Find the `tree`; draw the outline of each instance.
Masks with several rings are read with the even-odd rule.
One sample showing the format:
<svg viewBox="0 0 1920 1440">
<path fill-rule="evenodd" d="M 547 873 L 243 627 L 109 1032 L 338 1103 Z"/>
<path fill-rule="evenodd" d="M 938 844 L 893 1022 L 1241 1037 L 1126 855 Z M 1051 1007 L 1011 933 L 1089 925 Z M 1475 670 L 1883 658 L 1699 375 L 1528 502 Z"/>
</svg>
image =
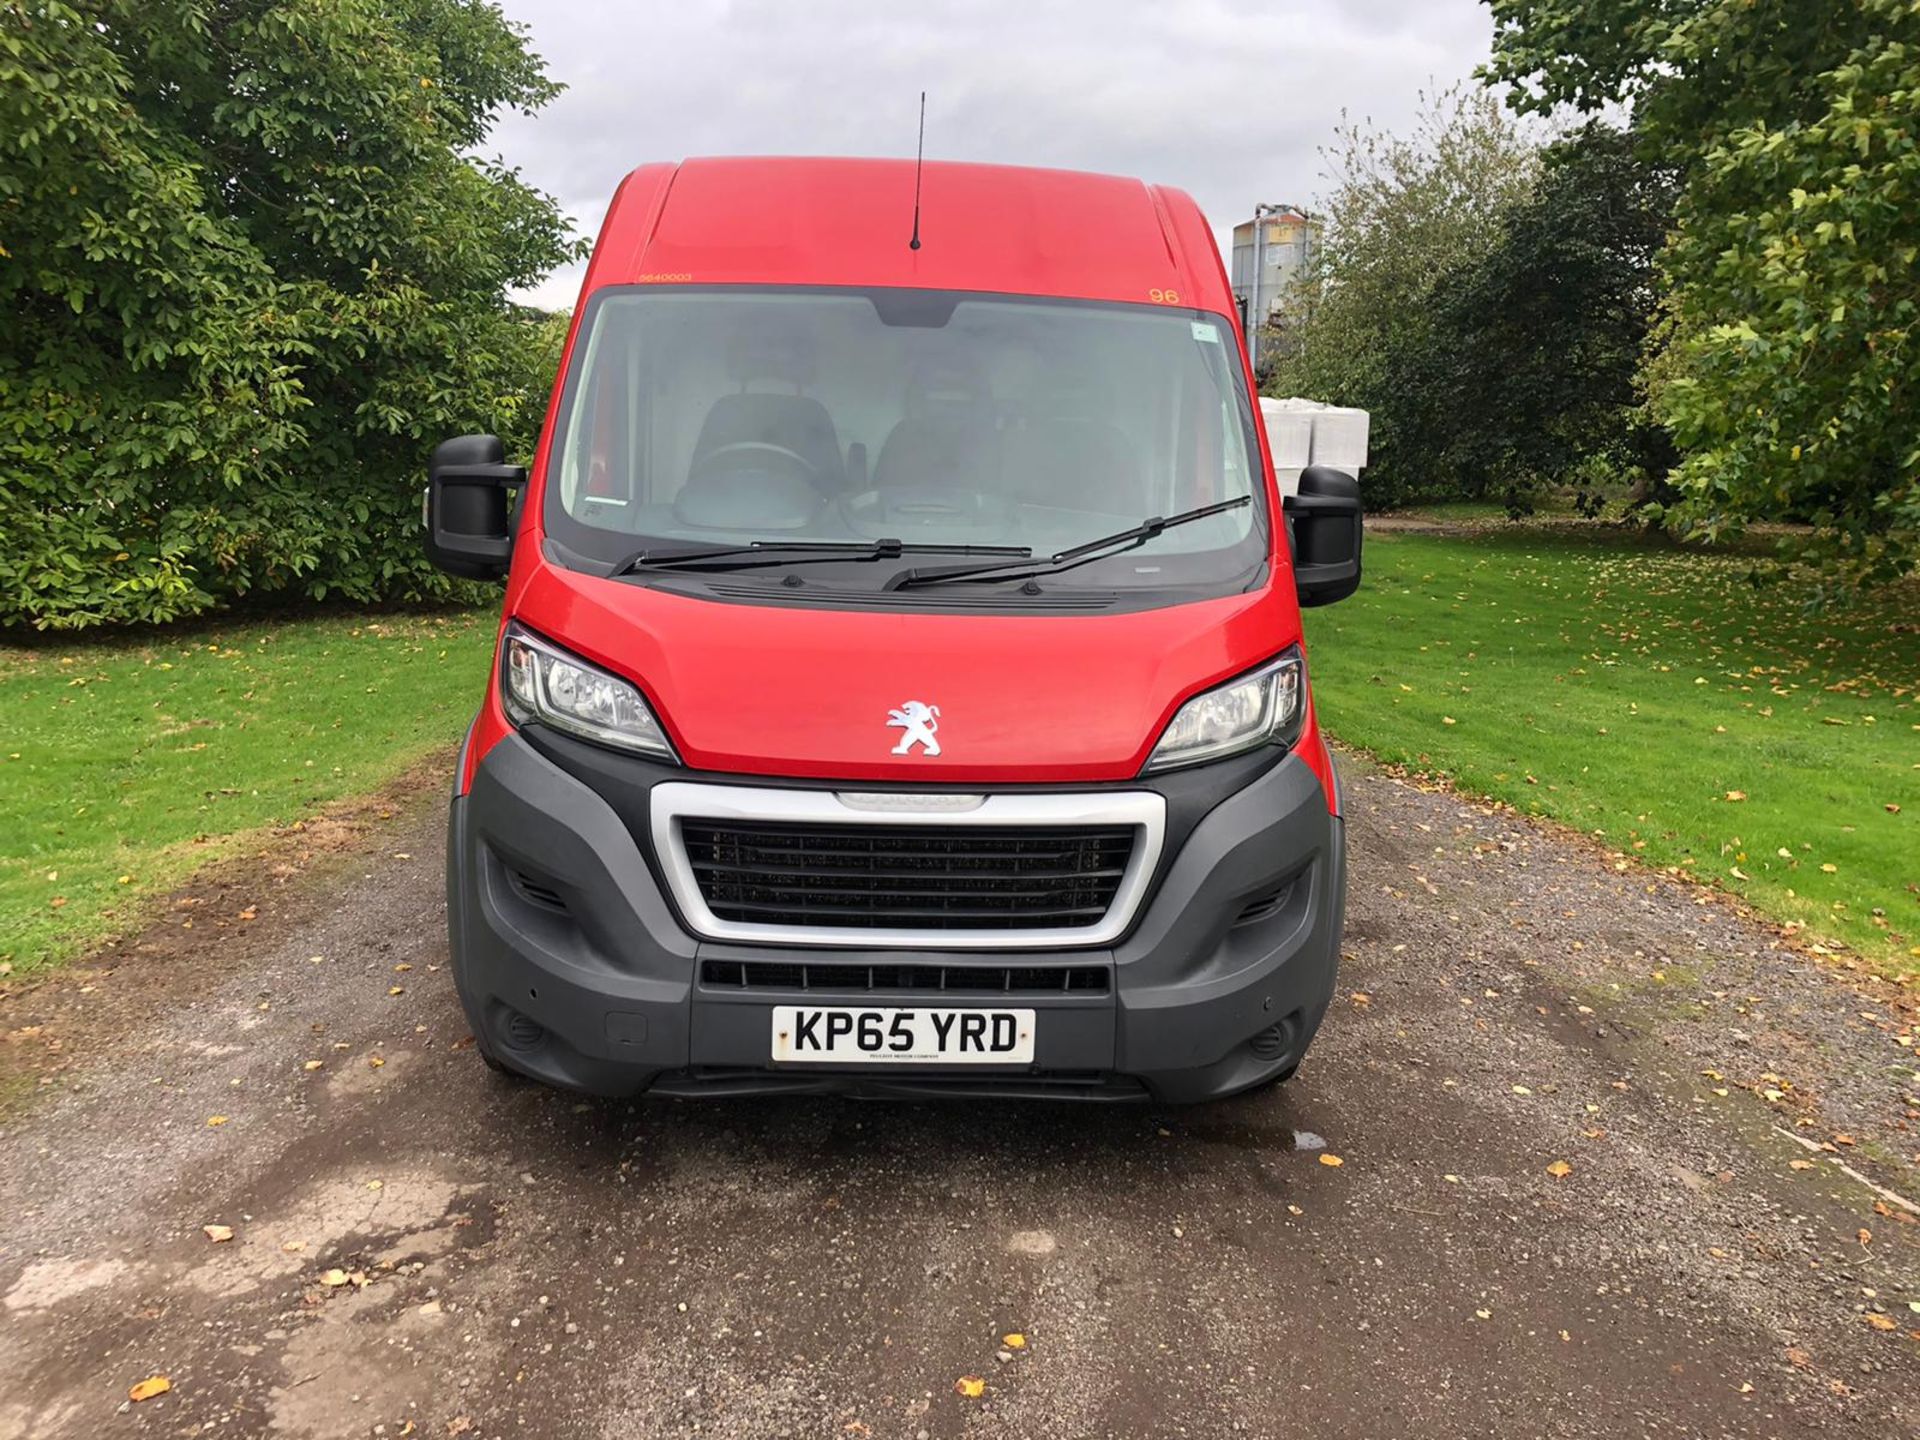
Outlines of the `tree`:
<svg viewBox="0 0 1920 1440">
<path fill-rule="evenodd" d="M 1674 233 L 1660 261 L 1666 287 L 1665 349 L 1646 368 L 1653 409 L 1684 453 L 1668 518 L 1683 532 L 1715 537 L 1761 517 L 1810 520 L 1815 538 L 1799 552 L 1850 580 L 1888 580 L 1920 564 L 1920 169 L 1913 117 L 1920 108 L 1920 4 L 1897 0 L 1489 0 L 1497 25 L 1489 80 L 1510 85 L 1522 110 L 1630 104 L 1644 152 L 1682 177 Z"/>
<path fill-rule="evenodd" d="M 1645 416 L 1636 376 L 1656 301 L 1654 263 L 1670 223 L 1673 204 L 1672 176 L 1638 158 L 1628 135 L 1597 122 L 1546 148 L 1535 188 L 1510 206 L 1494 244 L 1447 271 L 1437 282 L 1423 346 L 1407 356 L 1401 394 L 1426 397 L 1415 442 L 1439 475 L 1459 477 L 1465 493 L 1501 495 L 1514 510 L 1525 508 L 1541 485 L 1575 485 L 1595 498 L 1614 475 L 1657 485 L 1673 460 L 1665 434 Z"/>
<path fill-rule="evenodd" d="M 1266 388 L 1364 408 L 1371 413 L 1368 503 L 1385 507 L 1435 495 L 1447 486 L 1420 443 L 1434 396 L 1407 392 L 1408 372 L 1424 363 L 1435 297 L 1446 273 L 1497 244 L 1508 210 L 1532 188 L 1538 164 L 1536 145 L 1489 95 L 1455 88 L 1424 99 L 1414 134 L 1399 138 L 1364 124 L 1344 123 L 1328 156 L 1332 189 L 1319 208 L 1324 228 L 1314 268 L 1288 302 L 1291 342 Z"/>
<path fill-rule="evenodd" d="M 508 169 L 473 156 L 503 108 L 536 109 L 557 93 L 521 32 L 485 0 L 3 0 L 0 26 L 0 305 L 12 319 L 0 343 L 0 619 L 56 628 L 176 619 L 251 593 L 411 600 L 448 594 L 449 584 L 421 559 L 415 531 L 423 456 L 436 438 L 466 430 L 497 430 L 524 449 L 552 376 L 543 319 L 503 299 L 577 253 L 556 205 Z"/>
</svg>

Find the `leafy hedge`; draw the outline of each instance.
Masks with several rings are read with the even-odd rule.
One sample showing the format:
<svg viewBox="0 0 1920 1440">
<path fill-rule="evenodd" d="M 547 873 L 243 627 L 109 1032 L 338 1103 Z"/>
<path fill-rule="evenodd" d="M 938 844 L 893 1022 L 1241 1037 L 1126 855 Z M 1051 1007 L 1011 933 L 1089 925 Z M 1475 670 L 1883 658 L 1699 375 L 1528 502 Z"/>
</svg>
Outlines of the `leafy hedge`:
<svg viewBox="0 0 1920 1440">
<path fill-rule="evenodd" d="M 0 624 L 60 628 L 175 620 L 260 592 L 372 600 L 444 597 L 453 584 L 421 560 L 415 527 L 425 453 L 445 435 L 492 429 L 526 452 L 558 355 L 555 322 L 503 299 L 578 253 L 555 203 L 500 166 L 472 157 L 502 108 L 535 109 L 558 93 L 519 30 L 481 0 L 8 0 L 0 6 L 0 313 L 0 584 Z"/>
</svg>

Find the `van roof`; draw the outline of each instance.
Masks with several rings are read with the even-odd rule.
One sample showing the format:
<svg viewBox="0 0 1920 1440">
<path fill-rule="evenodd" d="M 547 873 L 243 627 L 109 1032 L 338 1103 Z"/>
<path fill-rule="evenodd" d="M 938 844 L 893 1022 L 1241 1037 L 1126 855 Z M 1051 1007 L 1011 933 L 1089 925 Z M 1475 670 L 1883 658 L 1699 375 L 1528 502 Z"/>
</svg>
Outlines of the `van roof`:
<svg viewBox="0 0 1920 1440">
<path fill-rule="evenodd" d="M 921 178 L 920 249 L 912 249 L 915 166 L 910 159 L 708 158 L 642 166 L 628 174 L 614 197 L 589 265 L 581 301 L 601 287 L 638 283 L 890 286 L 1174 304 L 1232 314 L 1234 306 L 1210 231 L 1193 200 L 1182 191 L 1118 177 L 1059 170 L 929 161 Z"/>
</svg>

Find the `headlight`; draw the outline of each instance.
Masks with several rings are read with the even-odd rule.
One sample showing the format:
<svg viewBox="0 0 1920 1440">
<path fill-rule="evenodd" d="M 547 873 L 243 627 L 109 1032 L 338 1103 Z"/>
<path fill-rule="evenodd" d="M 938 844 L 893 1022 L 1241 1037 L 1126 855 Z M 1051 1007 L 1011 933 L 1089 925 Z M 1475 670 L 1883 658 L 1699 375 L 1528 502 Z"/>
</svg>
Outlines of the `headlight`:
<svg viewBox="0 0 1920 1440">
<path fill-rule="evenodd" d="M 1143 773 L 1181 767 L 1238 753 L 1272 742 L 1290 745 L 1298 738 L 1304 716 L 1302 657 L 1296 646 L 1260 668 L 1187 701 L 1173 717 L 1144 767 Z"/>
<path fill-rule="evenodd" d="M 672 760 L 677 758 L 656 717 L 636 687 L 510 624 L 504 641 L 502 703 L 515 724 L 535 720 L 610 746 Z"/>
</svg>

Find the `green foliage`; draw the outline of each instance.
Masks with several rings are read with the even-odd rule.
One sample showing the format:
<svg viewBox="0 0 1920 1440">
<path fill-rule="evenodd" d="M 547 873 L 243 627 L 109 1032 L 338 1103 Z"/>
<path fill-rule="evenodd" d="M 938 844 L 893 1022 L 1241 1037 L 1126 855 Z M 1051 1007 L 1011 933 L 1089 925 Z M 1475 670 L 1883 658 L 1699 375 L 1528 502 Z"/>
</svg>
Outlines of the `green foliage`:
<svg viewBox="0 0 1920 1440">
<path fill-rule="evenodd" d="M 1343 129 L 1320 269 L 1292 299 L 1295 345 L 1276 365 L 1269 389 L 1364 407 L 1372 414 L 1371 462 L 1363 483 L 1371 508 L 1497 496 L 1519 513 L 1542 484 L 1572 484 L 1594 493 L 1598 476 L 1661 473 L 1669 459 L 1661 435 L 1643 419 L 1635 373 L 1655 301 L 1652 264 L 1672 214 L 1671 179 L 1635 156 L 1626 136 L 1599 124 L 1540 149 L 1488 95 L 1453 92 L 1430 104 L 1416 135 L 1404 140 Z"/>
<path fill-rule="evenodd" d="M 423 562 L 414 529 L 424 455 L 439 437 L 492 429 L 526 452 L 550 383 L 554 350 L 546 317 L 514 309 L 502 297 L 577 253 L 555 204 L 506 169 L 471 156 L 502 108 L 535 109 L 557 93 L 521 33 L 484 0 L 0 0 L 0 307 L 11 317 L 0 350 L 0 623 L 55 628 L 170 620 L 260 592 L 370 600 L 444 597 L 453 585 Z"/>
<path fill-rule="evenodd" d="M 1288 343 L 1265 389 L 1360 407 L 1371 412 L 1370 464 L 1364 481 L 1369 506 L 1377 509 L 1451 493 L 1421 447 L 1419 405 L 1407 405 L 1409 372 L 1425 363 L 1434 303 L 1446 274 L 1496 245 L 1508 210 L 1531 189 L 1538 163 L 1535 146 L 1490 96 L 1454 89 L 1425 99 L 1416 132 L 1399 138 L 1362 124 L 1344 123 L 1329 154 L 1332 188 L 1319 210 L 1323 228 L 1316 267 L 1289 301 Z"/>
<path fill-rule="evenodd" d="M 1676 231 L 1661 263 L 1670 289 L 1664 352 L 1648 367 L 1652 405 L 1685 453 L 1669 518 L 1684 532 L 1719 536 L 1757 518 L 1808 519 L 1815 529 L 1808 553 L 1846 580 L 1886 580 L 1920 562 L 1920 168 L 1914 121 L 1920 110 L 1920 3 L 1896 0 L 1490 0 L 1497 26 L 1489 79 L 1518 86 L 1517 103 L 1532 110 L 1629 102 L 1647 152 L 1683 175 Z"/>
<path fill-rule="evenodd" d="M 1499 496 L 1516 512 L 1527 510 L 1541 485 L 1576 487 L 1590 505 L 1629 476 L 1644 481 L 1663 475 L 1672 458 L 1663 433 L 1644 417 L 1635 377 L 1655 304 L 1654 263 L 1670 222 L 1673 200 L 1671 177 L 1635 157 L 1629 137 L 1597 123 L 1546 148 L 1535 187 L 1510 205 L 1493 245 L 1448 270 L 1436 283 L 1424 344 L 1409 356 L 1398 403 L 1412 407 L 1419 421 L 1411 437 L 1435 476 L 1455 483 L 1460 494 Z"/>
<path fill-rule="evenodd" d="M 1915 890 L 1914 726 L 1920 725 L 1920 656 L 1913 645 L 1914 585 L 1911 581 L 1809 616 L 1798 585 L 1752 586 L 1746 557 L 1680 548 L 1640 532 L 1577 524 L 1516 526 L 1504 522 L 1446 534 L 1370 534 L 1367 582 L 1351 601 L 1305 614 L 1319 717 L 1341 740 L 1596 836 L 1611 852 L 1719 885 L 1782 922 L 1846 942 L 1877 963 L 1920 976 L 1920 893 Z"/>
<path fill-rule="evenodd" d="M 424 756 L 455 744 L 483 690 L 497 620 L 478 610 L 360 615 L 333 612 L 268 620 L 227 617 L 141 636 L 79 642 L 63 637 L 0 650 L 0 805 L 0 959 L 19 973 L 140 923 L 146 903 L 262 830 L 311 819 L 329 802 L 375 790 Z"/>
</svg>

